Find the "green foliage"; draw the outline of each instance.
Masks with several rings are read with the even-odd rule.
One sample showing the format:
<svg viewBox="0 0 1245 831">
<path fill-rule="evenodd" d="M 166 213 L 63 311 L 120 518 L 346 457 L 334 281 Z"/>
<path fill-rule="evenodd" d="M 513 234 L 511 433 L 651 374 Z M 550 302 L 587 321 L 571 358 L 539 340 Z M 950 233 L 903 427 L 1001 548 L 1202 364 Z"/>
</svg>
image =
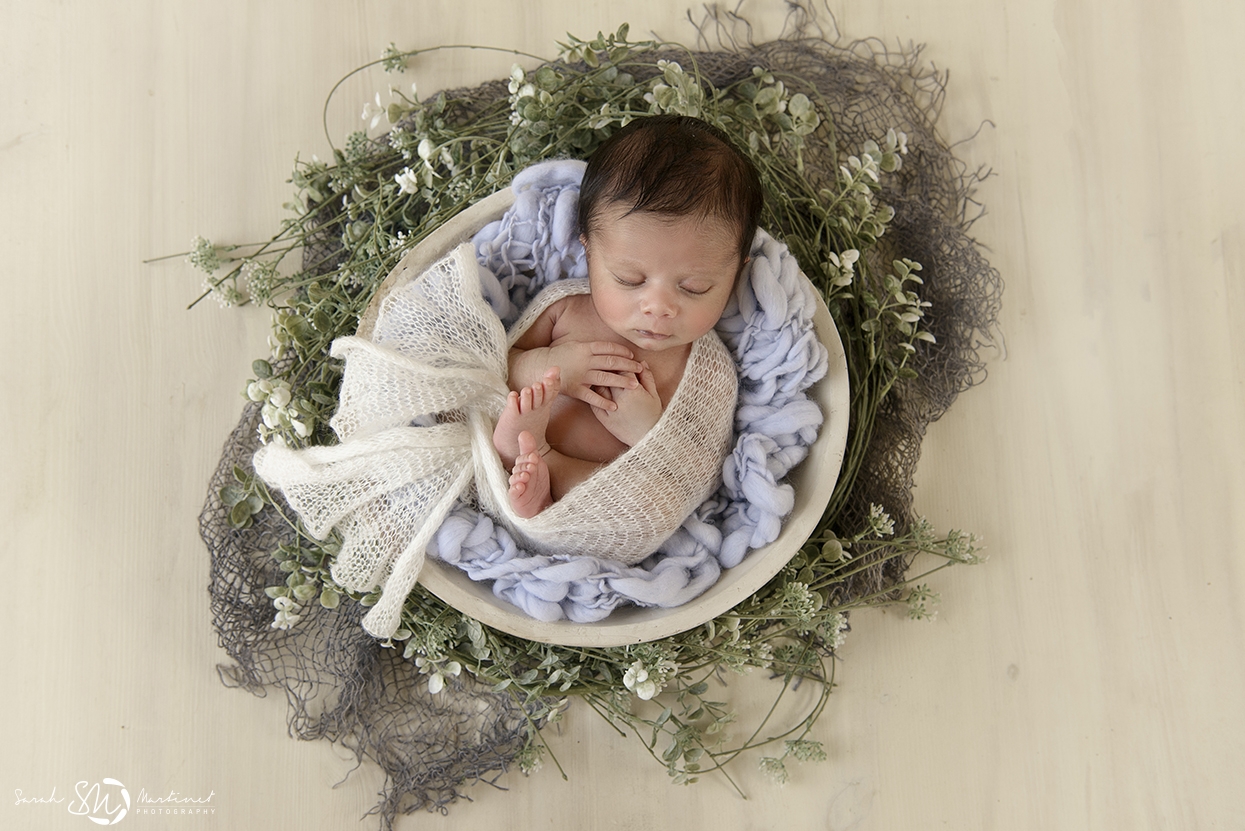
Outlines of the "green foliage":
<svg viewBox="0 0 1245 831">
<path fill-rule="evenodd" d="M 893 130 L 860 148 L 840 148 L 841 167 L 827 180 L 804 167 L 810 136 L 833 143 L 833 129 L 812 86 L 760 66 L 740 82 L 718 89 L 698 71 L 694 53 L 669 42 L 629 41 L 627 25 L 587 41 L 570 36 L 558 60 L 510 73 L 507 97 L 494 101 L 459 99 L 443 93 L 422 100 L 398 91 L 363 108 L 367 129 L 352 133 L 330 162 L 296 160 L 290 181 L 295 190 L 282 231 L 243 257 L 227 259 L 233 249 L 197 238 L 190 261 L 209 273 L 208 292 L 233 305 L 249 299 L 272 307 L 271 356 L 257 361 L 245 395 L 263 406 L 262 438 L 302 446 L 333 440 L 324 426 L 336 407 L 341 367 L 327 355 L 331 340 L 352 333 L 381 281 L 405 253 L 457 212 L 508 184 L 515 172 L 538 160 L 562 156 L 585 157 L 618 127 L 645 114 L 672 112 L 698 116 L 720 127 L 753 155 L 766 190 L 765 227 L 786 242 L 828 304 L 848 349 L 853 426 L 839 483 L 817 530 L 771 583 L 722 617 L 660 642 L 609 649 L 572 648 L 527 641 L 481 626 L 417 586 L 406 601 L 400 630 L 387 643 L 417 665 L 434 693 L 461 672 L 514 697 L 528 715 L 531 733 L 519 759 L 522 770 L 535 771 L 546 754 L 539 727 L 558 718 L 572 696 L 583 701 L 620 730 L 633 733 L 677 783 L 691 783 L 753 748 L 782 741 L 783 753 L 760 763 L 778 782 L 788 778 L 786 762 L 824 759 L 820 744 L 807 738 L 833 687 L 834 653 L 847 635 L 852 608 L 901 601 L 926 618 L 932 595 L 923 585 L 909 591 L 892 586 L 846 600 L 842 587 L 867 570 L 896 559 L 906 568 L 918 555 L 932 556 L 939 567 L 978 561 L 975 538 L 957 531 L 940 537 L 920 518 L 899 530 L 882 506 L 875 506 L 863 528 L 842 528 L 840 514 L 860 468 L 878 408 L 898 380 L 915 375 L 910 358 L 934 339 L 925 329 L 920 264 L 904 258 L 880 263 L 877 246 L 895 212 L 877 199 L 882 177 L 902 167 L 907 137 Z M 290 518 L 299 539 L 272 552 L 287 580 L 269 589 L 277 628 L 291 628 L 309 603 L 374 605 L 380 592 L 354 593 L 334 583 L 329 568 L 341 542 L 316 543 Z M 817 684 L 822 695 L 794 726 L 770 728 L 771 708 L 741 741 L 727 738 L 738 715 L 709 691 L 731 674 L 760 668 L 781 684 L 774 707 L 796 683 Z M 237 527 L 245 527 L 265 504 L 277 509 L 260 483 L 242 474 L 220 493 Z M 427 49 L 403 53 L 390 44 L 377 64 L 399 72 Z M 383 120 L 390 127 L 384 136 L 369 137 Z"/>
</svg>

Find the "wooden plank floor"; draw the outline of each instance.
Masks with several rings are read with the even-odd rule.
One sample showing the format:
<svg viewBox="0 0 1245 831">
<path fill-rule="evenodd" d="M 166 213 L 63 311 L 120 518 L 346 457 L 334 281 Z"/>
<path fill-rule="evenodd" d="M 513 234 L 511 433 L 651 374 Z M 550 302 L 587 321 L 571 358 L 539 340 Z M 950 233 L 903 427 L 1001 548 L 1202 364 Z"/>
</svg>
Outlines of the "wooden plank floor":
<svg viewBox="0 0 1245 831">
<path fill-rule="evenodd" d="M 996 171 L 979 192 L 989 211 L 974 228 L 1006 282 L 999 349 L 985 384 L 964 395 L 925 440 L 916 504 L 936 525 L 981 533 L 993 558 L 985 565 L 939 573 L 942 609 L 935 623 L 911 623 L 894 611 L 856 615 L 829 713 L 818 727 L 829 761 L 796 768 L 786 788 L 772 787 L 746 758 L 735 773 L 747 801 L 719 778 L 677 789 L 636 743 L 620 739 L 587 711 L 573 711 L 554 747 L 572 777 L 508 775 L 442 817 L 416 814 L 399 828 L 696 829 L 1245 829 L 1238 773 L 1245 756 L 1245 375 L 1243 234 L 1245 101 L 1245 3 L 903 0 L 866 4 L 829 0 L 844 35 L 926 44 L 925 58 L 952 73 L 941 128 L 950 142 L 983 132 L 960 150 L 966 163 Z M 195 522 L 222 441 L 237 417 L 251 359 L 265 351 L 266 313 L 187 306 L 200 282 L 180 261 L 145 267 L 143 258 L 183 250 L 193 234 L 239 242 L 266 237 L 279 225 L 294 153 L 327 153 L 320 104 L 335 80 L 385 48 L 476 42 L 551 56 L 567 31 L 588 36 L 621 24 L 692 43 L 683 7 L 660 0 L 337 2 L 318 0 L 112 2 L 12 0 L 0 5 L 0 283 L 8 312 L 0 339 L 0 427 L 4 440 L 0 502 L 9 598 L 3 605 L 5 747 L 0 783 L 13 796 L 0 811 L 3 828 L 87 828 L 66 810 L 76 784 L 112 777 L 151 794 L 213 795 L 214 816 L 126 818 L 134 828 L 367 828 L 381 777 L 337 748 L 287 738 L 284 703 L 221 688 L 205 590 L 207 565 Z M 422 94 L 506 75 L 512 55 L 459 50 L 422 61 L 411 74 Z M 356 127 L 360 106 L 391 80 L 377 73 L 346 84 L 327 118 L 335 139 Z M 746 0 L 758 41 L 779 34 L 787 7 L 780 0 Z M 769 682 L 750 676 L 729 689 L 739 707 L 760 706 Z"/>
</svg>

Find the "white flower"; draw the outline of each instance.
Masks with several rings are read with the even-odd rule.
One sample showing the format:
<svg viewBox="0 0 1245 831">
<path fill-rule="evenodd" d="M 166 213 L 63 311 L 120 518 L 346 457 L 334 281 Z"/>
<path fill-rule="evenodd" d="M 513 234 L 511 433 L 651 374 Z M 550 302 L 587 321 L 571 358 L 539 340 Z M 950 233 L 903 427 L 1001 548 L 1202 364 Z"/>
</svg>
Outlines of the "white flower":
<svg viewBox="0 0 1245 831">
<path fill-rule="evenodd" d="M 301 615 L 285 611 L 279 611 L 276 615 L 271 625 L 271 628 L 282 630 L 289 630 L 301 619 Z"/>
<path fill-rule="evenodd" d="M 301 438 L 307 438 L 311 432 L 311 428 L 302 420 L 290 418 L 290 424 L 295 433 Z"/>
<path fill-rule="evenodd" d="M 282 630 L 287 630 L 293 627 L 301 618 L 302 607 L 293 599 L 287 596 L 274 597 L 273 605 L 278 610 L 272 623 L 271 628 Z"/>
<path fill-rule="evenodd" d="M 394 181 L 399 187 L 401 193 L 410 194 L 416 194 L 419 190 L 419 178 L 411 168 L 407 167 L 394 177 Z"/>
<path fill-rule="evenodd" d="M 508 90 L 512 95 L 516 93 L 525 82 L 526 75 L 524 70 L 518 64 L 513 65 L 508 86 Z"/>
<path fill-rule="evenodd" d="M 869 525 L 875 536 L 880 537 L 885 537 L 893 535 L 894 531 L 894 522 L 888 513 L 886 513 L 882 506 L 875 504 L 870 505 Z"/>
<path fill-rule="evenodd" d="M 835 613 L 824 625 L 824 631 L 827 636 L 828 643 L 832 649 L 839 649 L 845 641 L 848 627 L 848 622 L 845 616 L 840 613 Z"/>
<path fill-rule="evenodd" d="M 635 693 L 641 700 L 650 700 L 660 691 L 656 681 L 649 677 L 649 673 L 641 661 L 637 659 L 628 669 L 624 675 L 624 686 Z"/>
<path fill-rule="evenodd" d="M 375 96 L 375 101 L 366 103 L 361 116 L 362 120 L 366 121 L 370 120 L 369 129 L 375 129 L 386 116 L 387 109 L 381 103 L 379 91 Z"/>
<path fill-rule="evenodd" d="M 854 265 L 858 260 L 860 255 L 857 249 L 849 249 L 839 254 L 832 252 L 828 254 L 829 262 L 838 272 L 838 276 L 832 277 L 831 284 L 838 287 L 846 287 L 852 283 L 854 275 Z"/>
</svg>

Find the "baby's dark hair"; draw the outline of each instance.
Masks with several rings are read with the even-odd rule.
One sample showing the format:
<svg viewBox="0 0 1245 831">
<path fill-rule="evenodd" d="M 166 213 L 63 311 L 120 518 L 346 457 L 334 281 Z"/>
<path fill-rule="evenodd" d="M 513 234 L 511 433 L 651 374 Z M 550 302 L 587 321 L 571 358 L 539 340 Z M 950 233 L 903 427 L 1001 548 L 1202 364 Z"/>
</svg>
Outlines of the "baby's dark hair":
<svg viewBox="0 0 1245 831">
<path fill-rule="evenodd" d="M 642 212 L 723 220 L 738 227 L 740 262 L 748 258 L 764 201 L 761 183 L 753 163 L 733 143 L 723 131 L 697 118 L 677 115 L 659 115 L 633 120 L 605 141 L 591 156 L 580 189 L 578 216 L 580 232 L 590 238 L 603 209 L 619 203 L 630 206 L 627 214 Z"/>
</svg>

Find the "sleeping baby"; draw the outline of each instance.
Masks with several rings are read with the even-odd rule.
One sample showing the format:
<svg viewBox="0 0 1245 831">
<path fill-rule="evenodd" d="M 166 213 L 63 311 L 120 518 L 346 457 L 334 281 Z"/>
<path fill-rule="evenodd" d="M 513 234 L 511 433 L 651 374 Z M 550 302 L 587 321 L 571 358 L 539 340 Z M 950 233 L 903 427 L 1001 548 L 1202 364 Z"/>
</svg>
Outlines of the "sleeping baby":
<svg viewBox="0 0 1245 831">
<path fill-rule="evenodd" d="M 634 120 L 613 135 L 591 157 L 580 188 L 578 218 L 588 265 L 587 292 L 565 295 L 545 306 L 514 341 L 509 354 L 509 395 L 492 437 L 509 474 L 509 507 L 521 519 L 536 516 L 639 443 L 666 414 L 694 355 L 716 356 L 693 361 L 697 371 L 729 372 L 732 377 L 708 384 L 716 401 L 688 401 L 686 409 L 734 413 L 734 365 L 719 359 L 726 351 L 713 332 L 746 265 L 764 197 L 753 165 L 718 129 L 691 117 L 666 115 Z M 709 426 L 699 448 L 719 471 L 724 448 L 720 429 Z M 701 487 L 700 500 L 712 492 L 713 482 Z"/>
</svg>

